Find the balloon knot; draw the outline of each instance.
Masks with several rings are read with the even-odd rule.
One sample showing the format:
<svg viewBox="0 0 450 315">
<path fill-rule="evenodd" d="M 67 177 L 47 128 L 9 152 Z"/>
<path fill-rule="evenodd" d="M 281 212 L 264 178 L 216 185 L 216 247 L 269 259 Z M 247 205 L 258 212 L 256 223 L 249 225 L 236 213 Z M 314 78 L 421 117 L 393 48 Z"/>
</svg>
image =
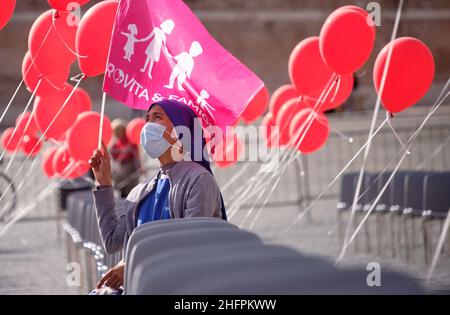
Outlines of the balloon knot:
<svg viewBox="0 0 450 315">
<path fill-rule="evenodd" d="M 55 10 L 54 17 L 56 19 L 60 17 L 58 10 Z"/>
<path fill-rule="evenodd" d="M 390 118 L 394 118 L 394 114 L 390 112 L 388 112 L 389 119 Z"/>
</svg>

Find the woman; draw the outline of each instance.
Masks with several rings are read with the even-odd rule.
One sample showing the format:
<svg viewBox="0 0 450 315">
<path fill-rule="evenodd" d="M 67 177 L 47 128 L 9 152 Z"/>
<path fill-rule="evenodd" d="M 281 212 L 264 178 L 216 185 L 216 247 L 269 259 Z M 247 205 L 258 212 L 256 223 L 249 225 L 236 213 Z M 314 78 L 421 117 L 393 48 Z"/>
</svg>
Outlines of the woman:
<svg viewBox="0 0 450 315">
<path fill-rule="evenodd" d="M 124 204 L 125 209 L 121 213 L 116 207 L 112 185 L 110 160 L 106 147 L 101 150 L 95 150 L 89 162 L 99 185 L 93 193 L 96 207 L 99 227 L 106 252 L 112 254 L 121 250 L 125 247 L 132 232 L 140 224 L 157 220 L 173 218 L 200 217 L 214 217 L 226 219 L 226 214 L 220 190 L 210 168 L 209 161 L 201 154 L 201 159 L 195 160 L 194 155 L 197 143 L 201 143 L 201 151 L 205 146 L 205 138 L 200 134 L 201 139 L 195 139 L 195 129 L 198 122 L 193 111 L 183 104 L 176 101 L 165 100 L 151 105 L 146 116 L 147 123 L 141 133 L 141 144 L 150 157 L 158 159 L 162 168 L 156 177 L 138 185 L 130 192 Z M 118 265 L 109 270 L 98 284 L 97 288 L 106 286 L 118 289 L 123 284 L 125 262 L 121 261 Z M 179 127 L 187 128 L 191 135 L 190 140 L 176 132 Z M 190 154 L 190 160 L 184 159 Z M 115 212 L 124 214 L 118 216 Z"/>
</svg>

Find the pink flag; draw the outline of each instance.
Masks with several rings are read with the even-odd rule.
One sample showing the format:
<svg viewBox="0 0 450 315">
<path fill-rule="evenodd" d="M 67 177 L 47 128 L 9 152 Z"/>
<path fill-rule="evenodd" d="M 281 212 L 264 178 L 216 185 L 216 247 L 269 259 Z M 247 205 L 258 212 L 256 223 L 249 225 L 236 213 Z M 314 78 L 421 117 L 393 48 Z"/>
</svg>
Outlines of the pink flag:
<svg viewBox="0 0 450 315">
<path fill-rule="evenodd" d="M 264 87 L 264 83 L 251 71 L 226 50 L 212 37 L 193 13 L 181 0 L 121 0 L 117 11 L 103 88 L 110 96 L 132 108 L 147 110 L 150 104 L 163 99 L 175 99 L 189 105 L 201 119 L 204 127 L 215 125 L 223 129 L 235 122 L 255 95 Z"/>
</svg>

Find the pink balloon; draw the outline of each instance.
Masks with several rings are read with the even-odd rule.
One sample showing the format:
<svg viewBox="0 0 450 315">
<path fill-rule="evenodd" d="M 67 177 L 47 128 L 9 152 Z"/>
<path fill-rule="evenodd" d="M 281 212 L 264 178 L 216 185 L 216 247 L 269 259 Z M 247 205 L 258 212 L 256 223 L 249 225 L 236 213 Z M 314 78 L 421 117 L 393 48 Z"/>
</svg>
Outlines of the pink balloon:
<svg viewBox="0 0 450 315">
<path fill-rule="evenodd" d="M 82 112 L 91 111 L 92 107 L 92 102 L 90 96 L 87 91 L 79 87 L 75 90 L 74 96 L 78 101 L 79 106 L 80 108 L 80 112 Z"/>
<path fill-rule="evenodd" d="M 64 85 L 68 78 L 70 70 L 70 66 L 65 66 L 59 69 L 55 72 L 44 76 L 39 71 L 33 63 L 32 58 L 30 52 L 27 52 L 23 60 L 22 67 L 22 76 L 27 87 L 28 91 L 32 93 L 35 89 L 40 79 L 42 80 L 36 92 L 36 95 L 41 96 L 51 93 L 55 91 L 55 89 L 60 89 L 64 88 Z"/>
<path fill-rule="evenodd" d="M 43 153 L 41 161 L 41 166 L 45 175 L 49 178 L 51 178 L 54 176 L 53 161 L 53 157 L 57 150 L 57 147 L 52 147 Z"/>
<path fill-rule="evenodd" d="M 139 145 L 140 143 L 140 137 L 141 131 L 144 126 L 146 122 L 143 118 L 135 118 L 129 122 L 126 128 L 126 135 L 129 141 L 134 144 Z"/>
<path fill-rule="evenodd" d="M 290 136 L 293 140 L 293 144 L 301 153 L 306 154 L 319 150 L 326 142 L 329 135 L 329 127 L 328 120 L 324 114 L 320 113 L 314 113 L 311 108 L 306 108 L 297 113 L 291 122 L 289 130 Z M 311 119 L 313 119 L 312 123 L 310 125 Z"/>
<path fill-rule="evenodd" d="M 276 147 L 277 145 L 279 135 L 278 132 L 278 126 L 276 126 L 275 117 L 272 112 L 268 112 L 265 116 L 261 124 L 261 126 L 265 128 L 264 131 L 264 136 L 266 141 L 266 145 L 269 147 Z"/>
<path fill-rule="evenodd" d="M 20 131 L 20 134 L 32 136 L 35 136 L 38 132 L 38 128 L 35 122 L 34 117 L 30 117 L 32 116 L 31 112 L 26 112 L 24 113 L 19 115 L 16 120 L 16 126 L 18 131 Z M 26 129 L 25 131 L 25 127 L 27 127 Z M 28 123 L 28 128 L 27 126 Z"/>
<path fill-rule="evenodd" d="M 40 152 L 42 146 L 42 142 L 40 142 L 38 137 L 34 136 L 24 135 L 22 143 L 22 149 L 23 151 L 26 155 L 35 156 Z"/>
<path fill-rule="evenodd" d="M 269 111 L 273 113 L 274 116 L 278 116 L 277 115 L 282 106 L 283 105 L 289 100 L 300 96 L 294 85 L 290 84 L 288 84 L 280 87 L 273 93 L 270 99 L 269 107 Z"/>
<path fill-rule="evenodd" d="M 374 83 L 377 93 L 379 93 L 385 65 L 390 48 L 393 44 L 393 49 L 385 84 L 381 99 L 386 110 L 391 113 L 397 113 L 402 111 L 418 102 L 426 94 L 430 87 L 434 78 L 435 70 L 434 58 L 430 50 L 424 43 L 417 39 L 409 37 L 399 38 L 385 46 L 377 57 L 374 68 Z"/>
<path fill-rule="evenodd" d="M 0 141 L 2 145 L 6 151 L 11 153 L 19 149 L 19 143 L 21 139 L 22 135 L 17 130 L 14 134 L 14 128 L 9 128 L 5 129 L 1 136 Z"/>
<path fill-rule="evenodd" d="M 361 13 L 361 10 L 352 9 L 342 10 L 338 9 L 329 16 L 321 30 L 320 39 L 320 52 L 323 59 L 328 66 L 337 74 L 347 74 L 355 72 L 363 66 L 369 58 L 374 46 L 375 38 L 375 25 L 372 23 L 368 23 L 368 12 Z"/>
<path fill-rule="evenodd" d="M 68 97 L 73 87 L 66 83 L 65 89 L 61 91 L 56 91 L 50 94 L 36 98 L 34 103 L 35 109 L 35 120 L 39 130 L 43 133 L 47 130 L 45 137 L 47 139 L 49 138 L 58 139 L 72 126 L 80 112 L 80 109 L 76 100 L 73 95 L 62 110 L 61 109 L 64 103 Z"/>
<path fill-rule="evenodd" d="M 67 135 L 67 143 L 70 154 L 77 161 L 87 162 L 92 155 L 93 151 L 98 147 L 98 139 L 100 123 L 100 113 L 92 112 L 85 112 L 80 114 Z M 109 118 L 105 116 L 104 119 L 102 135 L 102 141 L 107 145 L 110 141 L 112 137 L 112 130 Z"/>
<path fill-rule="evenodd" d="M 290 100 L 283 105 L 275 119 L 276 119 L 276 124 L 279 128 L 279 132 L 280 136 L 279 139 L 279 145 L 284 145 L 288 144 L 290 140 L 290 136 L 289 129 L 291 122 L 295 115 L 302 110 L 311 106 L 305 100 L 300 97 L 299 98 Z"/>
<path fill-rule="evenodd" d="M 59 12 L 53 23 L 53 17 L 56 11 L 52 10 L 48 10 L 36 19 L 31 28 L 28 40 L 28 44 L 31 55 L 35 62 L 35 65 L 39 72 L 45 75 L 49 75 L 58 72 L 61 68 L 66 68 L 75 61 L 76 57 L 73 53 L 75 50 L 75 38 L 77 30 L 77 24 L 66 22 L 72 18 L 74 13 L 70 12 Z"/>
<path fill-rule="evenodd" d="M 269 93 L 265 85 L 254 97 L 250 102 L 242 114 L 241 117 L 246 123 L 250 123 L 254 121 L 260 117 L 267 110 L 267 106 L 269 101 Z"/>
<path fill-rule="evenodd" d="M 81 6 L 89 2 L 91 0 L 47 0 L 50 6 L 55 9 L 61 11 L 67 10 L 71 11 L 74 7 L 73 5 L 68 5 L 71 4 L 71 3 L 74 4 Z"/>
<path fill-rule="evenodd" d="M 13 14 L 15 8 L 16 2 L 16 0 L 2 0 L 0 4 L 0 29 L 1 31 L 4 27 L 9 21 Z"/>
<path fill-rule="evenodd" d="M 289 62 L 289 74 L 291 81 L 295 86 L 300 95 L 307 95 L 314 96 L 313 94 L 324 87 L 331 78 L 334 72 L 324 63 L 320 54 L 319 43 L 319 37 L 311 37 L 302 41 L 296 46 L 291 54 Z"/>
<path fill-rule="evenodd" d="M 106 0 L 91 7 L 82 18 L 80 23 L 76 38 L 77 53 L 83 57 L 78 57 L 78 61 L 80 68 L 87 76 L 92 77 L 100 75 L 105 72 L 114 21 L 118 5 L 118 1 Z"/>
</svg>

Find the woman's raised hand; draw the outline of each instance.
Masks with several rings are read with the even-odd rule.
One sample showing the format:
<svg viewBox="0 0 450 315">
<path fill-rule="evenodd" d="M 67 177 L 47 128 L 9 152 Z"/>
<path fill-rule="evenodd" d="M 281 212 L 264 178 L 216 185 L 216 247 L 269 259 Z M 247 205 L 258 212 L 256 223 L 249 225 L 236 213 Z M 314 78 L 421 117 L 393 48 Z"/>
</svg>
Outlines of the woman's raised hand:
<svg viewBox="0 0 450 315">
<path fill-rule="evenodd" d="M 95 177 L 98 183 L 102 186 L 112 186 L 111 162 L 107 147 L 102 142 L 102 149 L 97 149 L 93 151 L 93 154 L 89 160 L 89 163 L 93 171 Z"/>
</svg>

